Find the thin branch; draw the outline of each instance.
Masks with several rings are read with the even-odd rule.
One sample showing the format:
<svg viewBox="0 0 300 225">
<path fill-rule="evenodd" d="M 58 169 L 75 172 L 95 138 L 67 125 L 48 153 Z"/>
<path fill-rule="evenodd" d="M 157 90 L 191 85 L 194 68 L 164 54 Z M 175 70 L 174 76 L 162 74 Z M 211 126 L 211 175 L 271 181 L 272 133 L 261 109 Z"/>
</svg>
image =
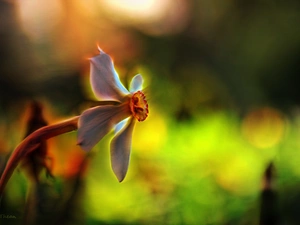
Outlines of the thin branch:
<svg viewBox="0 0 300 225">
<path fill-rule="evenodd" d="M 36 149 L 40 145 L 41 141 L 43 141 L 56 136 L 60 135 L 64 133 L 70 132 L 78 129 L 78 123 L 79 115 L 68 120 L 55 124 L 46 126 L 39 129 L 35 131 L 25 138 L 16 148 L 10 157 L 8 161 L 1 177 L 0 184 L 0 198 L 2 195 L 5 187 L 14 170 L 22 159 L 25 156 Z"/>
</svg>

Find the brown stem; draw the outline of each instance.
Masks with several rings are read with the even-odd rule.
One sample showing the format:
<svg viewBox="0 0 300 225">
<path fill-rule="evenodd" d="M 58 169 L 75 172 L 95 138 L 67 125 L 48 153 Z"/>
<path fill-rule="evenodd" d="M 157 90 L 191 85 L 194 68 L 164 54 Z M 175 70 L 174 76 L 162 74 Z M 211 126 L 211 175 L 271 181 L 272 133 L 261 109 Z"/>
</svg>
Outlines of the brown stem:
<svg viewBox="0 0 300 225">
<path fill-rule="evenodd" d="M 70 132 L 78 128 L 78 123 L 79 115 L 70 119 L 56 124 L 45 126 L 35 131 L 25 138 L 16 148 L 10 157 L 7 163 L 0 180 L 0 197 L 2 196 L 5 186 L 7 183 L 13 172 L 23 157 L 29 153 L 33 151 L 39 146 L 40 142 L 48 139 L 52 137 L 60 135 L 64 133 Z"/>
</svg>

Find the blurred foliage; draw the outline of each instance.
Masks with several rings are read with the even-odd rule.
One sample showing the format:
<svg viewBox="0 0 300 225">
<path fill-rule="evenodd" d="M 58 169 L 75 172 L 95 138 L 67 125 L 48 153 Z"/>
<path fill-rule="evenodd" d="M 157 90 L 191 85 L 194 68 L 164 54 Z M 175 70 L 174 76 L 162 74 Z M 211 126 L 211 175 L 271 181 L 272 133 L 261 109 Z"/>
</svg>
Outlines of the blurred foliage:
<svg viewBox="0 0 300 225">
<path fill-rule="evenodd" d="M 176 0 L 110 1 L 80 0 L 70 1 L 56 0 L 43 2 L 27 0 L 15 1 L 0 0 L 0 134 L 0 167 L 2 171 L 9 154 L 25 136 L 28 116 L 28 106 L 34 99 L 44 105 L 44 117 L 49 124 L 79 114 L 94 103 L 89 84 L 89 58 L 97 53 L 97 44 L 112 57 L 121 79 L 126 85 L 133 75 L 140 73 L 145 77 L 147 98 L 150 106 L 150 116 L 146 121 L 137 125 L 134 134 L 132 153 L 128 176 L 123 183 L 119 184 L 111 171 L 108 145 L 111 135 L 106 136 L 89 155 L 84 152 L 76 145 L 76 133 L 66 134 L 48 141 L 49 156 L 53 159 L 54 180 L 43 178 L 37 187 L 35 195 L 40 206 L 37 212 L 37 224 L 140 224 L 259 224 L 264 190 L 264 172 L 270 162 L 274 163 L 275 170 L 273 190 L 278 199 L 280 221 L 290 224 L 299 224 L 300 197 L 299 193 L 300 171 L 300 132 L 299 93 L 300 3 L 296 0 L 253 0 L 233 0 L 229 1 L 209 0 Z M 1 203 L 0 215 L 14 215 L 16 219 L 0 219 L 0 224 L 20 224 L 25 210 L 30 188 L 27 177 L 16 171 L 9 182 Z"/>
</svg>

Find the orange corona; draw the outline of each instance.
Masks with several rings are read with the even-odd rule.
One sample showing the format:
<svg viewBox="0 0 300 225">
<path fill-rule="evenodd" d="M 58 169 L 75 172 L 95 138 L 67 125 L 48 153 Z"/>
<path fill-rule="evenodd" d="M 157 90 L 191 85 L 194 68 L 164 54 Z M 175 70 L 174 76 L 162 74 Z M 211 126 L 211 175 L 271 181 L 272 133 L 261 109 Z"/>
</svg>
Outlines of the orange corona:
<svg viewBox="0 0 300 225">
<path fill-rule="evenodd" d="M 143 92 L 139 91 L 136 91 L 132 96 L 130 100 L 130 109 L 133 116 L 139 121 L 144 121 L 147 117 L 149 112 L 148 108 L 148 104 L 145 96 Z"/>
</svg>

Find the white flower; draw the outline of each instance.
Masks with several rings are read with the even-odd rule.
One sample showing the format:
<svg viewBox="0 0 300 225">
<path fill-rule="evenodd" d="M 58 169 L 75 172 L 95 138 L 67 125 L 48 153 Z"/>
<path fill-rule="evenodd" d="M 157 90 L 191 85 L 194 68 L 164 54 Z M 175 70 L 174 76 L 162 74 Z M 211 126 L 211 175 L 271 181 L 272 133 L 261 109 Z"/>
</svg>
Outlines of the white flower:
<svg viewBox="0 0 300 225">
<path fill-rule="evenodd" d="M 92 58 L 91 59 L 91 74 L 90 79 L 93 92 L 101 101 L 110 101 L 114 103 L 110 105 L 101 105 L 87 110 L 83 112 L 79 119 L 78 126 L 78 143 L 84 151 L 89 151 L 110 131 L 115 127 L 115 135 L 112 140 L 110 148 L 112 168 L 118 179 L 121 182 L 124 178 L 127 172 L 129 161 L 131 148 L 132 134 L 136 120 L 143 121 L 147 118 L 149 112 L 148 109 L 148 105 L 144 93 L 141 91 L 142 87 L 143 79 L 141 75 L 134 76 L 130 85 L 129 92 L 122 84 L 117 73 L 114 68 L 113 63 L 110 57 L 100 49 L 100 54 Z"/>
</svg>

